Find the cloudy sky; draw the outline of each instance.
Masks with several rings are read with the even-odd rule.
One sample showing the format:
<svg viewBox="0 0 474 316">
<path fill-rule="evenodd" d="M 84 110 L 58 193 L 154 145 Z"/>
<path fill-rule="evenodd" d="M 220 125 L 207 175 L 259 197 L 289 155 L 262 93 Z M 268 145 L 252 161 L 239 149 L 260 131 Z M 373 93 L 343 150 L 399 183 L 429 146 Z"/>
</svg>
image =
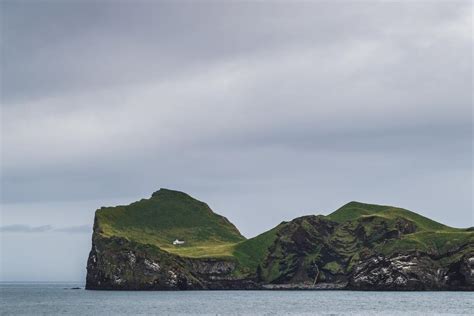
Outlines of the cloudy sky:
<svg viewBox="0 0 474 316">
<path fill-rule="evenodd" d="M 473 226 L 472 107 L 472 5 L 471 1 L 369 2 L 252 2 L 154 1 L 132 2 L 106 1 L 3 1 L 1 5 L 1 104 L 2 108 L 1 145 L 1 280 L 84 280 L 94 212 L 100 206 L 128 203 L 150 195 L 161 187 L 182 190 L 207 203 L 217 212 L 228 217 L 249 238 L 283 221 L 307 214 L 326 214 L 352 200 L 405 207 L 454 227 Z"/>
</svg>

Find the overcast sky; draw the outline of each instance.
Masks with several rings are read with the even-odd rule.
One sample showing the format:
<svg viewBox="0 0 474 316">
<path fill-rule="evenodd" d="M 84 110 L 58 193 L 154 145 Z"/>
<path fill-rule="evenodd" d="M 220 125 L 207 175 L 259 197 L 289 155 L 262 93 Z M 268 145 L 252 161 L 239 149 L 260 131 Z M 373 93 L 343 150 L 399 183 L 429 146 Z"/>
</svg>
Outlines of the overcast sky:
<svg viewBox="0 0 474 316">
<path fill-rule="evenodd" d="M 2 172 L 1 177 L 1 280 L 84 280 L 94 212 L 100 206 L 128 203 L 143 198 L 162 187 L 184 191 L 209 204 L 215 211 L 226 216 L 249 238 L 285 220 L 308 214 L 327 214 L 351 200 L 402 206 L 454 227 L 473 227 L 472 108 L 472 5 L 471 1 L 369 2 L 221 2 L 5 1 L 1 5 Z"/>
</svg>

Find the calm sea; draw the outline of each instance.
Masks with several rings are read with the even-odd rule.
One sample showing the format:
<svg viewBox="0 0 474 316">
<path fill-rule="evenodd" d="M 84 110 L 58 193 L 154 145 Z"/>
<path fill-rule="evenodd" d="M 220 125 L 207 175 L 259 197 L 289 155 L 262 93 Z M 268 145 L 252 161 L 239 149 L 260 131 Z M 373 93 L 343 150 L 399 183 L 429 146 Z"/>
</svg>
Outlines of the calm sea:
<svg viewBox="0 0 474 316">
<path fill-rule="evenodd" d="M 29 284 L 14 284 L 0 283 L 0 309 L 2 315 L 181 315 L 287 315 L 291 314 L 300 315 L 467 315 L 474 315 L 474 292 L 360 292 L 338 291 L 207 291 L 173 292 L 131 292 L 85 291 L 82 284 L 64 283 L 47 284 L 43 283 Z M 80 290 L 72 290 L 71 287 L 82 287 Z"/>
</svg>

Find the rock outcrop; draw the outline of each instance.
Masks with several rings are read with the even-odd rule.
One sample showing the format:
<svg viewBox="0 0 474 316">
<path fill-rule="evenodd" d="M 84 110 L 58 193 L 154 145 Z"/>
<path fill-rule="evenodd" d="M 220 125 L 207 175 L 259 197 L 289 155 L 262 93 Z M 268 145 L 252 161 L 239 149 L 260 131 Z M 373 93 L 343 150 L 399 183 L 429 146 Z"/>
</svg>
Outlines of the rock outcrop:
<svg viewBox="0 0 474 316">
<path fill-rule="evenodd" d="M 356 266 L 349 278 L 349 288 L 365 290 L 473 290 L 473 282 L 468 278 L 473 276 L 474 271 L 468 263 L 474 261 L 474 256 L 465 256 L 449 265 L 445 266 L 425 255 L 413 253 L 411 254 L 396 255 L 390 258 L 382 256 L 375 256 L 362 262 Z"/>
<path fill-rule="evenodd" d="M 406 210 L 390 207 L 351 202 L 328 216 L 305 216 L 281 224 L 271 230 L 251 239 L 246 240 L 228 220 L 212 212 L 207 205 L 180 192 L 160 189 L 150 199 L 115 208 L 103 208 L 97 211 L 94 226 L 92 246 L 87 265 L 86 288 L 98 290 L 186 290 L 219 289 L 308 289 L 398 290 L 474 290 L 474 232 L 470 229 L 458 229 L 445 226 Z M 181 246 L 172 246 L 173 238 L 182 238 L 188 243 Z"/>
<path fill-rule="evenodd" d="M 93 248 L 88 258 L 86 289 L 117 290 L 192 290 L 215 289 L 242 289 L 259 287 L 251 280 L 235 278 L 231 275 L 237 264 L 230 260 L 187 258 L 167 253 L 152 246 L 142 245 L 119 238 L 110 238 L 104 239 L 96 238 L 93 243 Z"/>
</svg>

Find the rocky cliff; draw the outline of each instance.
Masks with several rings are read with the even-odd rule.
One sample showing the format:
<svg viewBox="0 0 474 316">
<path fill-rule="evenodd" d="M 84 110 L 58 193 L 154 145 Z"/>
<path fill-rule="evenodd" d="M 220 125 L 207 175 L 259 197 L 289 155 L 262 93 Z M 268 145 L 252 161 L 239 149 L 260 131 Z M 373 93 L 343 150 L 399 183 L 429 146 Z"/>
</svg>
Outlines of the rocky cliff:
<svg viewBox="0 0 474 316">
<path fill-rule="evenodd" d="M 245 239 L 227 219 L 214 213 L 207 205 L 181 192 L 161 189 L 151 197 L 125 206 L 99 209 L 96 213 L 91 249 L 87 265 L 86 289 L 119 290 L 254 289 L 343 289 L 366 290 L 474 290 L 474 233 L 472 229 L 457 229 L 446 226 L 404 209 L 353 202 L 347 204 L 328 216 L 304 216 L 281 224 L 269 231 L 250 239 Z M 184 245 L 172 245 L 174 239 L 184 240 Z"/>
</svg>

